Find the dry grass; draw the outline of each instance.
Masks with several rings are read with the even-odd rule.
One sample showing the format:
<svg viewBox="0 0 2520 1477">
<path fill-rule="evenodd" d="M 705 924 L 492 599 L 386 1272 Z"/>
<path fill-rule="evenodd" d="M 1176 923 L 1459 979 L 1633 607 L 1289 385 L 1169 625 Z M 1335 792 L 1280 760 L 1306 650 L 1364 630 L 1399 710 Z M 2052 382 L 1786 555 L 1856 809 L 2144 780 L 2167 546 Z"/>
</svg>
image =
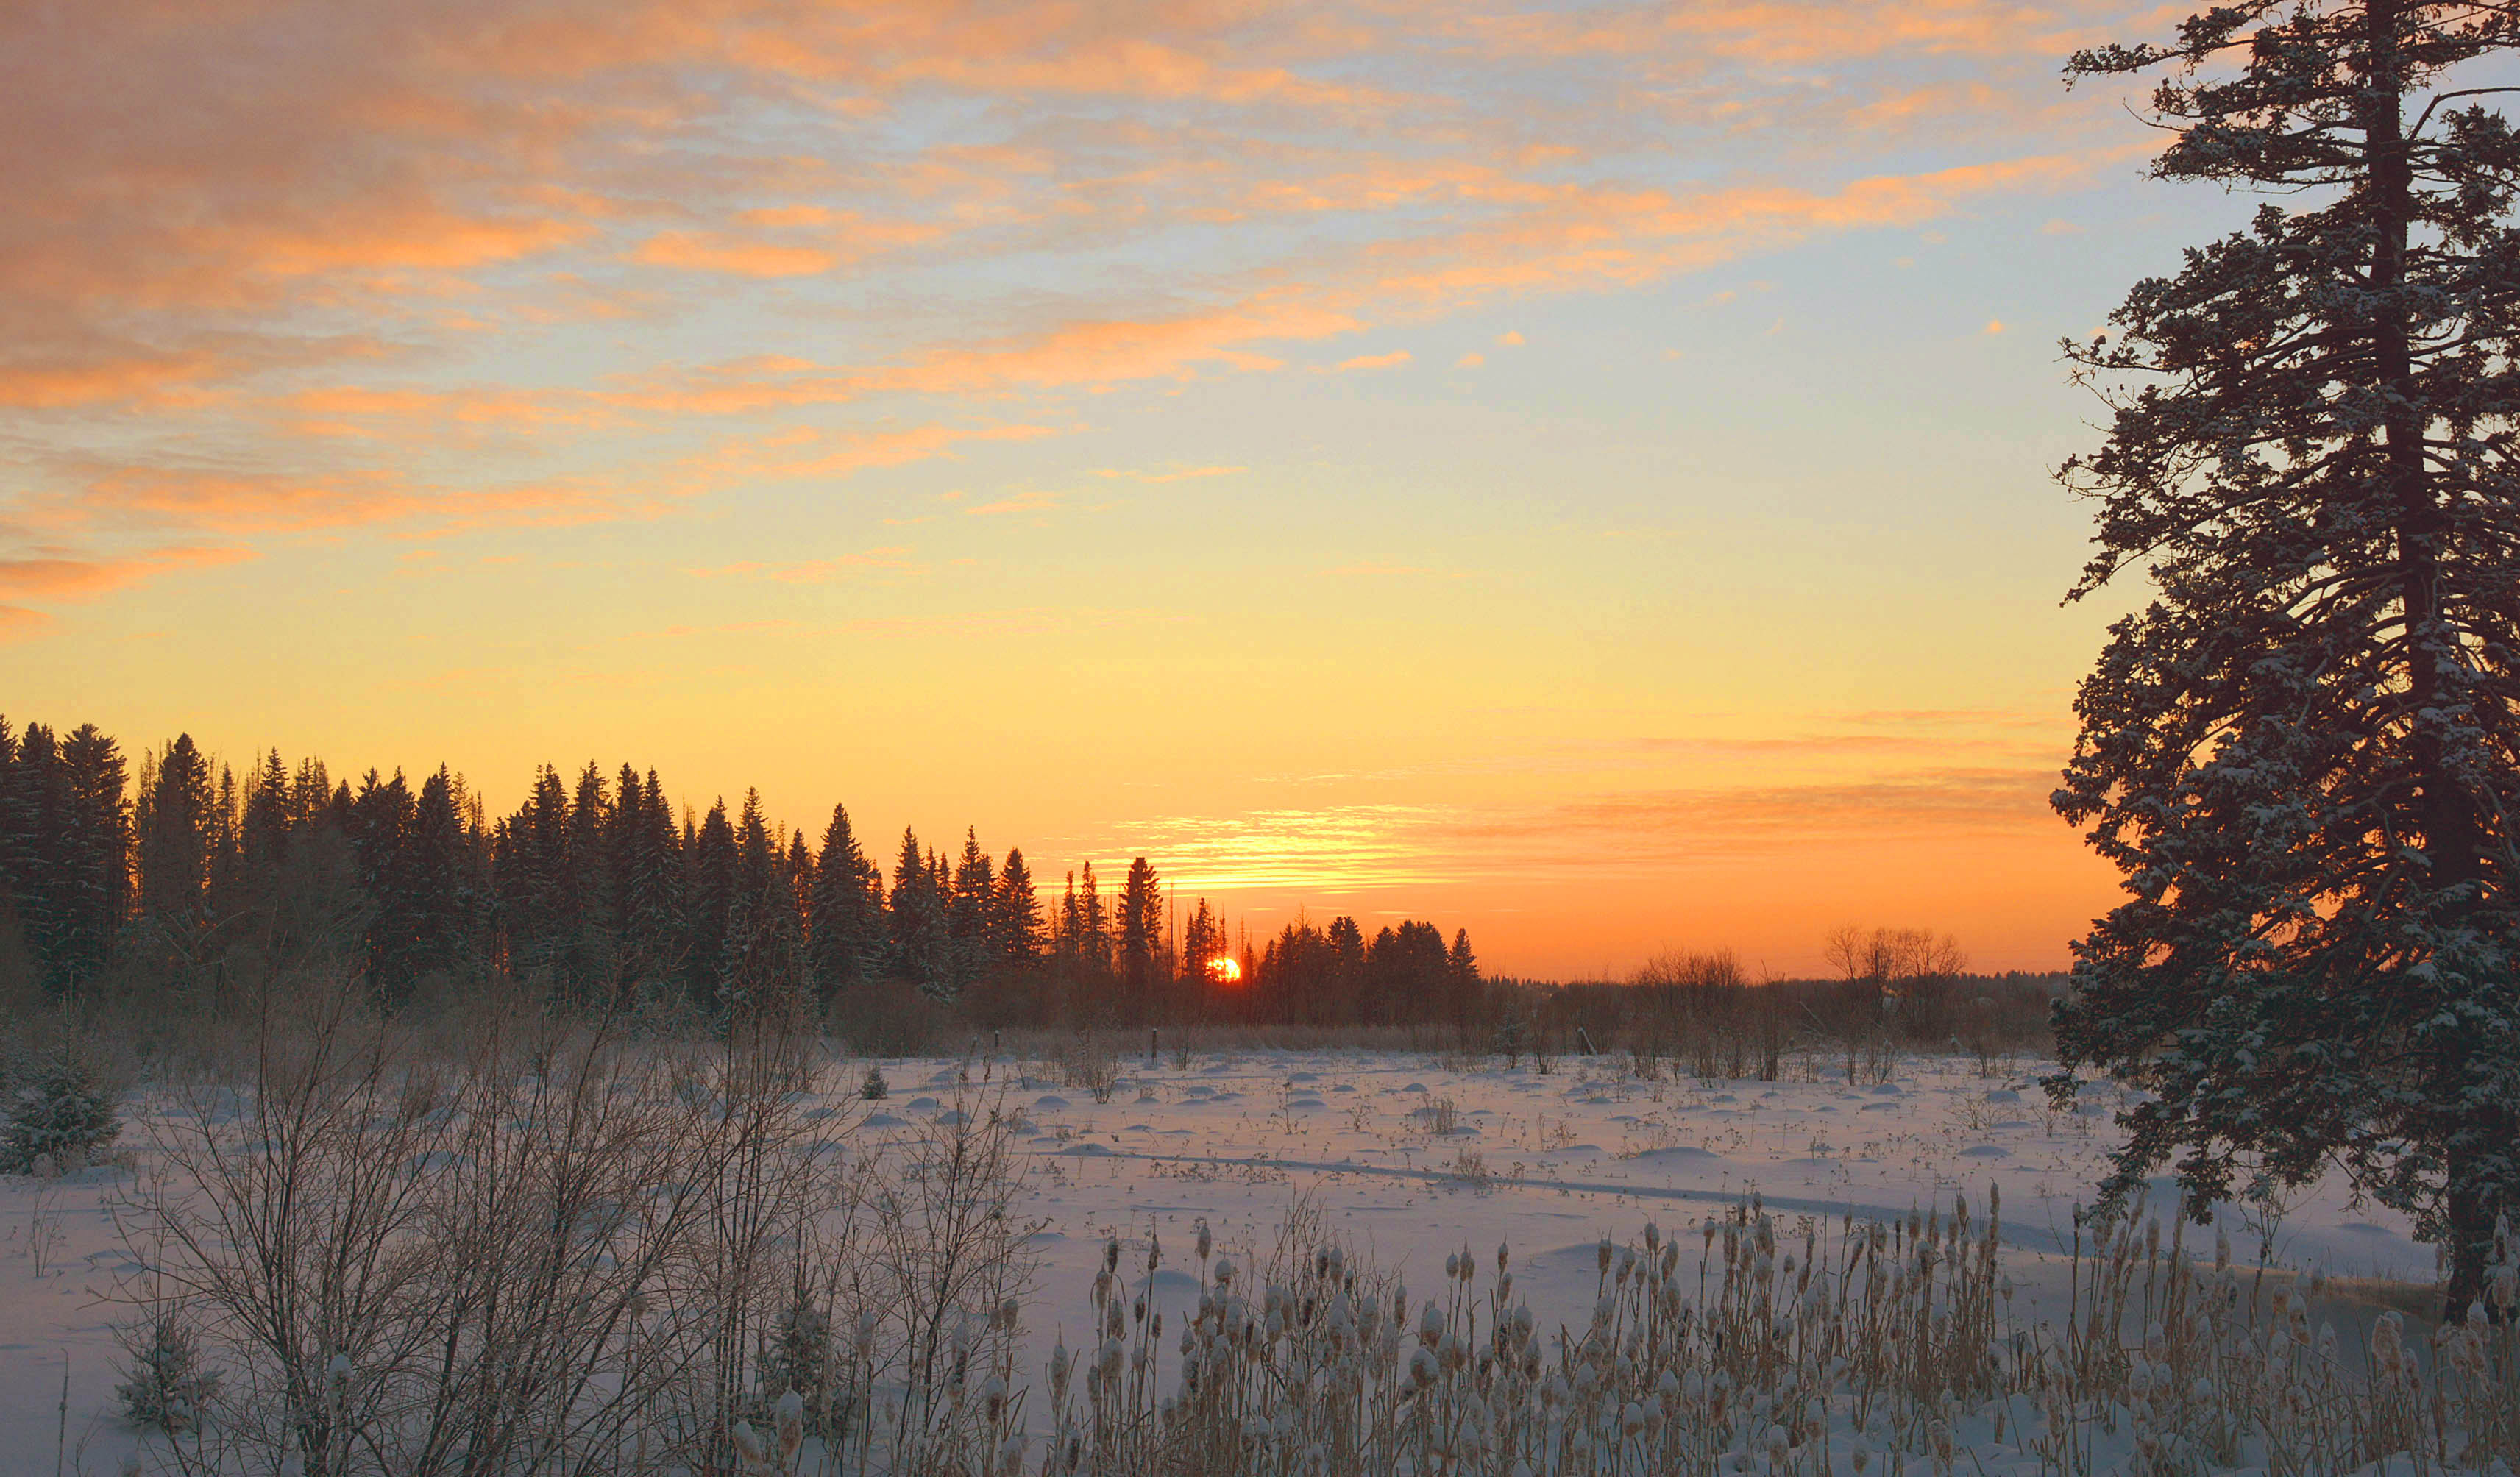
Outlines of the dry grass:
<svg viewBox="0 0 2520 1477">
<path fill-rule="evenodd" d="M 2378 1315 L 2359 1362 L 2331 1327 L 2311 1333 L 2305 1289 L 2281 1285 L 2265 1305 L 2247 1300 L 2227 1261 L 2202 1268 L 2151 1225 L 2097 1226 L 2075 1247 L 2071 1302 L 2061 1324 L 2016 1325 L 1994 1218 L 1913 1216 L 1902 1223 L 1782 1226 L 1753 1201 L 1688 1231 L 1697 1257 L 1648 1224 L 1639 1243 L 1598 1246 L 1597 1303 L 1583 1326 L 1545 1331 L 1514 1295 L 1508 1249 L 1498 1247 L 1492 1272 L 1466 1248 L 1448 1259 L 1442 1289 L 1422 1302 L 1325 1231 L 1318 1212 L 1299 1199 L 1266 1270 L 1256 1276 L 1194 1246 L 1202 1295 L 1166 1379 L 1163 1331 L 1110 1245 L 1094 1292 L 1101 1320 L 1080 1402 L 1063 1345 L 1050 1366 L 1055 1441 L 1031 1472 L 1195 1477 L 1242 1474 L 1599 1477 L 1952 1473 L 1999 1470 L 2146 1476 L 2252 1467 L 2302 1477 L 2364 1470 L 2480 1472 L 2520 1455 L 2520 1328 L 2509 1320 L 2520 1261 L 2504 1233 L 2494 1283 L 2504 1317 L 2447 1326 L 2425 1360 L 2395 1310 Z M 1150 1282 L 1162 1254 L 1150 1241 L 1142 1274 Z"/>
</svg>

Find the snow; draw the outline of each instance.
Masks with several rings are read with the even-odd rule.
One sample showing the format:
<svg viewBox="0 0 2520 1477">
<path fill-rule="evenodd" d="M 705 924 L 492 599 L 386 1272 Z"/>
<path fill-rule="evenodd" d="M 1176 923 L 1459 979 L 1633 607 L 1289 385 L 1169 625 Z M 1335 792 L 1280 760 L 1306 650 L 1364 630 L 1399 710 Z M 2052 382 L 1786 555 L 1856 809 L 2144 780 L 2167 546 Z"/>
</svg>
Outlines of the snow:
<svg viewBox="0 0 2520 1477">
<path fill-rule="evenodd" d="M 1555 1071 L 1445 1068 L 1420 1055 L 1251 1051 L 1152 1065 L 1131 1060 L 1110 1102 L 1097 1104 L 1030 1063 L 978 1063 L 884 1061 L 887 1077 L 926 1084 L 930 1093 L 866 1118 L 866 1135 L 878 1141 L 954 1112 L 1021 1111 L 1016 1146 L 1028 1169 L 1020 1209 L 1039 1225 L 1040 1288 L 1026 1306 L 1027 1366 L 1038 1372 L 1062 1330 L 1075 1343 L 1107 1234 L 1142 1256 L 1148 1230 L 1159 1231 L 1168 1257 L 1153 1297 L 1177 1320 L 1197 1293 L 1188 1250 L 1203 1218 L 1223 1254 L 1256 1263 L 1297 1193 L 1312 1195 L 1331 1231 L 1420 1288 L 1439 1284 L 1445 1256 L 1467 1247 L 1486 1264 L 1508 1243 L 1518 1289 L 1546 1327 L 1581 1322 L 1593 1304 L 1598 1239 L 1626 1242 L 1650 1219 L 1674 1229 L 1757 1191 L 1775 1214 L 1893 1218 L 1965 1194 L 1977 1215 L 2000 1189 L 2003 1238 L 2028 1315 L 2059 1297 L 2077 1202 L 2088 1200 L 2116 1136 L 2112 1088 L 2059 1113 L 2029 1083 L 2047 1064 L 2024 1061 L 1990 1079 L 1967 1057 L 1906 1058 L 1891 1082 L 1854 1087 L 1825 1075 L 1774 1082 L 1636 1082 L 1600 1058 L 1560 1061 Z M 0 1477 L 52 1472 L 65 1358 L 70 1377 L 67 1470 L 112 1472 L 137 1439 L 113 1414 L 112 1287 L 134 1270 L 109 1213 L 131 1171 L 99 1167 L 50 1183 L 0 1177 Z M 2352 1199 L 2333 1180 L 2307 1190 L 2276 1225 L 2222 1210 L 2237 1258 L 2361 1276 L 2429 1279 L 2434 1258 L 2399 1217 Z M 827 1106 L 844 1106 L 865 1063 L 836 1062 Z M 1435 1133 L 1436 1108 L 1450 1100 L 1459 1129 Z M 2186 1246 L 2210 1254 L 2214 1235 L 2190 1229 Z"/>
</svg>

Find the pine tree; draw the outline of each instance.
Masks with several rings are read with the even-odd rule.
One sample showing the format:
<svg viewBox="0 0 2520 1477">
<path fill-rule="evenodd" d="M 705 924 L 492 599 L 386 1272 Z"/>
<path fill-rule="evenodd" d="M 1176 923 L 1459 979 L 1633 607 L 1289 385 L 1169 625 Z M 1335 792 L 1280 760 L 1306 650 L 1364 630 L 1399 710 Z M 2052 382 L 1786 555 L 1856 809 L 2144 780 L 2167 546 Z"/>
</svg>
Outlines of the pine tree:
<svg viewBox="0 0 2520 1477">
<path fill-rule="evenodd" d="M 2446 73 L 2520 42 L 2513 13 L 2417 0 L 2236 0 L 2183 22 L 2175 41 L 2078 53 L 2072 77 L 2163 71 L 2152 105 L 2173 135 L 2152 173 L 2274 194 L 2245 230 L 2188 253 L 2178 276 L 2139 283 L 2110 320 L 2117 334 L 2067 352 L 2114 403 L 2109 438 L 2060 475 L 2099 504 L 2098 551 L 2072 594 L 2086 597 L 2138 567 L 2158 594 L 2119 623 L 2076 702 L 2083 730 L 2055 804 L 2123 873 L 2128 898 L 2078 944 L 2074 993 L 2058 1014 L 2058 1052 L 2069 1069 L 2099 1067 L 2143 1090 L 2105 1191 L 2116 1204 L 2173 1159 L 2189 1210 L 2343 1164 L 2358 1189 L 2408 1213 L 2451 1252 L 2452 1310 L 2475 1295 L 2496 1214 L 2520 1208 L 2520 911 L 2513 900 L 2520 755 L 2520 502 L 2507 464 L 2519 395 L 2520 236 L 2506 224 L 2520 171 L 2520 138 Z"/>
</svg>

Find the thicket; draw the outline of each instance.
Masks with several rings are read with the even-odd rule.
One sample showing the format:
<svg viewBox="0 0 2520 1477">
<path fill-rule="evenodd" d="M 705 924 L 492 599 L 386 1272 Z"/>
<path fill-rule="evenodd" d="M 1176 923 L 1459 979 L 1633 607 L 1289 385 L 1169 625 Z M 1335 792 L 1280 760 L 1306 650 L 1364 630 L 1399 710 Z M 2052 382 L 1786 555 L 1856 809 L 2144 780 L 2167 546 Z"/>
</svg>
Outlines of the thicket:
<svg viewBox="0 0 2520 1477">
<path fill-rule="evenodd" d="M 321 759 L 262 755 L 240 774 L 180 736 L 130 766 L 113 738 L 88 725 L 62 738 L 40 724 L 17 734 L 0 720 L 0 1003 L 119 1002 L 184 1031 L 292 971 L 345 964 L 381 1004 L 396 1007 L 515 978 L 582 1014 L 635 1008 L 652 1019 L 727 1031 L 753 1013 L 817 1015 L 861 1052 L 904 1055 L 979 1027 L 1122 1028 L 1175 1022 L 1462 1023 L 1476 1004 L 1478 977 L 1467 935 L 1412 919 L 1366 936 L 1352 918 L 1293 929 L 1254 950 L 1199 898 L 1179 909 L 1148 858 L 1135 859 L 1112 889 L 1087 861 L 1046 892 L 1019 848 L 993 856 L 969 830 L 957 853 L 937 850 L 906 827 L 888 859 L 863 844 L 844 806 L 834 806 L 817 840 L 775 823 L 754 791 L 698 812 L 671 802 L 654 771 L 541 768 L 516 810 L 494 816 L 463 777 L 442 766 L 414 783 L 399 772 L 338 780 Z"/>
<path fill-rule="evenodd" d="M 872 1149 L 842 1110 L 855 1087 L 811 1034 L 764 1025 L 728 1039 L 634 1040 L 608 1023 L 552 1016 L 520 999 L 483 1000 L 427 1023 L 381 1015 L 362 992 L 330 982 L 276 992 L 161 1081 L 147 1132 L 153 1167 L 116 1209 L 142 1278 L 123 1290 L 132 1310 L 124 1404 L 165 1435 L 156 1451 L 182 1473 L 358 1474 L 766 1472 L 813 1438 L 827 1470 L 920 1472 L 1004 1413 L 979 1397 L 986 1370 L 1008 1368 L 1031 1275 L 1007 1114 L 976 1097 Z"/>
</svg>

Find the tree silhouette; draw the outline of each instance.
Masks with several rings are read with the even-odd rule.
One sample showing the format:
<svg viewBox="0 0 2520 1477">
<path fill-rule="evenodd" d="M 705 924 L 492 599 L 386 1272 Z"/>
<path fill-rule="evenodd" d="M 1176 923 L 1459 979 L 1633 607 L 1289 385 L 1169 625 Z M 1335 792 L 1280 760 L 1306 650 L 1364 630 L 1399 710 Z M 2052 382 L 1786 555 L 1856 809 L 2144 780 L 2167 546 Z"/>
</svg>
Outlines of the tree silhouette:
<svg viewBox="0 0 2520 1477">
<path fill-rule="evenodd" d="M 2274 193 L 2246 230 L 2188 252 L 2178 276 L 2139 282 L 2110 320 L 2116 334 L 2067 351 L 2114 404 L 2108 439 L 2060 474 L 2099 504 L 2097 545 L 2077 599 L 2138 567 L 2159 593 L 2118 624 L 2076 702 L 2083 730 L 2055 804 L 2122 873 L 2128 897 L 2077 946 L 2076 992 L 2057 1018 L 2067 1067 L 2102 1067 L 2144 1089 L 2106 1191 L 2123 1198 L 2173 1158 L 2190 1206 L 2314 1176 L 2329 1159 L 2452 1250 L 2453 1306 L 2475 1295 L 2492 1224 L 2520 1188 L 2520 1013 L 2513 815 L 2520 788 L 2520 497 L 2512 465 L 2520 240 L 2505 223 L 2520 171 L 2520 142 L 2472 88 L 2448 87 L 2451 67 L 2512 47 L 2520 20 L 2503 8 L 2393 0 L 2240 0 L 2187 19 L 2170 43 L 2104 47 L 2072 58 L 2072 78 L 2160 72 L 2152 109 L 2174 133 L 2153 175 Z"/>
</svg>

